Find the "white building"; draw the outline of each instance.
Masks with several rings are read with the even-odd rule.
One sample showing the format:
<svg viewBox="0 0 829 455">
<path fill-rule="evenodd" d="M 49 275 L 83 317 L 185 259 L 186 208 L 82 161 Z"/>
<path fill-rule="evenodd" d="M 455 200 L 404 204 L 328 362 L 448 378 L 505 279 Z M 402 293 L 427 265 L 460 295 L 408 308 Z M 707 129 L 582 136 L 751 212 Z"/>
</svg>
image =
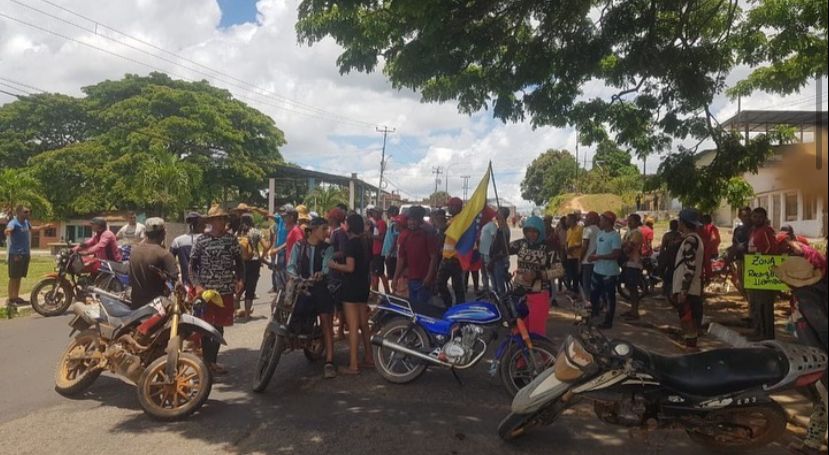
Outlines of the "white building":
<svg viewBox="0 0 829 455">
<path fill-rule="evenodd" d="M 753 188 L 755 195 L 750 205 L 767 209 L 773 228 L 778 229 L 784 225 L 791 225 L 797 234 L 815 238 L 826 236 L 827 220 L 827 139 L 826 132 L 827 112 L 817 113 L 808 111 L 743 111 L 725 122 L 723 126 L 741 132 L 745 136 L 766 132 L 778 125 L 785 125 L 797 128 L 798 143 L 774 146 L 774 155 L 761 166 L 756 173 L 746 173 L 743 177 Z M 732 226 L 736 217 L 736 207 L 730 207 L 725 202 L 714 215 L 716 224 Z M 699 154 L 697 161 L 700 165 L 710 164 L 715 155 L 714 151 L 707 151 Z M 815 135 L 817 121 L 823 123 L 822 135 Z"/>
</svg>

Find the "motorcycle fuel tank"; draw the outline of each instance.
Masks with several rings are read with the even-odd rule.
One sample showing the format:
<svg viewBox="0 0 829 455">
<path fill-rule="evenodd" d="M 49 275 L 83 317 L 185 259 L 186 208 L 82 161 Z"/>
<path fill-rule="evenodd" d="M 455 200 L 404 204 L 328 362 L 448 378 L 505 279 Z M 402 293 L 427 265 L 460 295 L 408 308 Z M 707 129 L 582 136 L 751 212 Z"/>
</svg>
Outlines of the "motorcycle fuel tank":
<svg viewBox="0 0 829 455">
<path fill-rule="evenodd" d="M 478 301 L 480 302 L 469 302 L 456 305 L 448 309 L 442 318 L 454 322 L 461 322 L 481 324 L 490 324 L 498 322 L 501 318 L 500 312 L 496 306 L 488 302 Z"/>
</svg>

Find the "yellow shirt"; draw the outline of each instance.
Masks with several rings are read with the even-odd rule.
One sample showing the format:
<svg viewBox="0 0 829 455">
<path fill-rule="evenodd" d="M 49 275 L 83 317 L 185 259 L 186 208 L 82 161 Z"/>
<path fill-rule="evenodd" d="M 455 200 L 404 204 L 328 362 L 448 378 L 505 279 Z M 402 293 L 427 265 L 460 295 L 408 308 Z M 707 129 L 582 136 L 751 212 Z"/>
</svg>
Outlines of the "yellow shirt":
<svg viewBox="0 0 829 455">
<path fill-rule="evenodd" d="M 567 242 L 568 258 L 573 259 L 581 259 L 581 251 L 583 240 L 583 226 L 577 225 L 576 227 L 568 228 L 567 233 Z M 578 247 L 578 249 L 571 251 L 572 247 Z"/>
</svg>

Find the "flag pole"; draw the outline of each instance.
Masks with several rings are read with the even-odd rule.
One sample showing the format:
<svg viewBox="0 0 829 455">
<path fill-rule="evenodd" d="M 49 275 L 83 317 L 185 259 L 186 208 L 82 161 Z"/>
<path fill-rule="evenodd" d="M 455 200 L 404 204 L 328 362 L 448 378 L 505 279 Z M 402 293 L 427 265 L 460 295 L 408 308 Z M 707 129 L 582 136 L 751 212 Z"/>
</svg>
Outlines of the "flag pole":
<svg viewBox="0 0 829 455">
<path fill-rule="evenodd" d="M 490 179 L 492 183 L 495 195 L 496 203 L 496 209 L 501 207 L 500 206 L 500 205 L 498 193 L 493 171 L 491 162 L 490 160 L 488 168 L 488 171 L 490 175 Z"/>
</svg>

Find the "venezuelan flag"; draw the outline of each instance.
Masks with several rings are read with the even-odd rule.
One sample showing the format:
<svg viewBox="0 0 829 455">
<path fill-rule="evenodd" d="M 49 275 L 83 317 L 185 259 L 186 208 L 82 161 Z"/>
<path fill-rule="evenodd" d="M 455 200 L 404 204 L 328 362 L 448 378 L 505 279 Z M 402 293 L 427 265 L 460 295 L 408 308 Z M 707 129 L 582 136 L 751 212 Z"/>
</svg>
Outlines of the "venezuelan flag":
<svg viewBox="0 0 829 455">
<path fill-rule="evenodd" d="M 445 233 L 445 242 L 443 248 L 443 254 L 444 258 L 458 257 L 464 270 L 468 270 L 473 257 L 474 249 L 482 227 L 495 217 L 495 211 L 487 206 L 487 195 L 491 172 L 491 165 L 478 185 L 472 196 L 463 207 L 462 211 L 453 218 Z"/>
</svg>

